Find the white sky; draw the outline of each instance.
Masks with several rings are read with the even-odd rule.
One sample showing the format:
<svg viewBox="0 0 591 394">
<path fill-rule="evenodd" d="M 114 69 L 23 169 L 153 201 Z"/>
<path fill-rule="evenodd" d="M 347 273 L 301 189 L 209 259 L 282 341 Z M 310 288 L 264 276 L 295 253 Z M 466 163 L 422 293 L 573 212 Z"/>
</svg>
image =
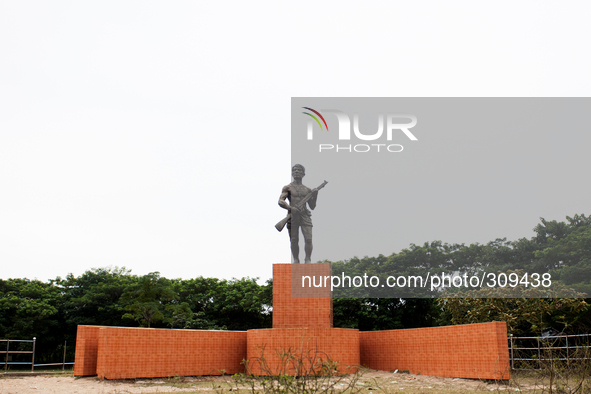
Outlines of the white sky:
<svg viewBox="0 0 591 394">
<path fill-rule="evenodd" d="M 383 97 L 462 96 L 589 96 L 591 91 L 590 3 L 586 1 L 498 1 L 485 3 L 472 1 L 301 1 L 297 2 L 113 1 L 2 1 L 0 9 L 0 278 L 19 277 L 46 279 L 71 273 L 78 275 L 93 267 L 124 266 L 139 276 L 155 270 L 168 278 L 206 276 L 271 278 L 272 263 L 290 261 L 288 238 L 272 226 L 285 215 L 277 203 L 282 186 L 290 181 L 290 97 L 295 96 L 379 96 Z M 409 245 L 393 245 L 392 253 Z"/>
</svg>

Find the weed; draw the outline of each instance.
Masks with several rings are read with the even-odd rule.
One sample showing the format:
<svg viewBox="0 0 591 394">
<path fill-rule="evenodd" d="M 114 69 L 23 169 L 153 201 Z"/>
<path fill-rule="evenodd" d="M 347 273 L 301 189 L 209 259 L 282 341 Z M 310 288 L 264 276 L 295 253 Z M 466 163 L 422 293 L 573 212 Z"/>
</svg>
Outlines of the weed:
<svg viewBox="0 0 591 394">
<path fill-rule="evenodd" d="M 591 349 L 588 342 L 566 346 L 557 338 L 550 337 L 536 339 L 539 343 L 534 352 L 518 351 L 515 358 L 519 360 L 516 367 L 524 369 L 513 373 L 513 380 L 517 388 L 530 390 L 535 393 L 564 394 L 580 394 L 591 393 Z"/>
<path fill-rule="evenodd" d="M 245 373 L 233 375 L 233 380 L 231 384 L 213 386 L 216 394 L 223 394 L 227 391 L 240 391 L 252 393 L 273 394 L 334 394 L 346 392 L 350 394 L 356 394 L 365 389 L 357 384 L 365 371 L 359 367 L 343 367 L 315 347 L 297 350 L 289 349 L 278 351 L 268 359 L 265 355 L 265 347 L 260 347 L 258 356 L 243 362 L 245 366 Z"/>
</svg>

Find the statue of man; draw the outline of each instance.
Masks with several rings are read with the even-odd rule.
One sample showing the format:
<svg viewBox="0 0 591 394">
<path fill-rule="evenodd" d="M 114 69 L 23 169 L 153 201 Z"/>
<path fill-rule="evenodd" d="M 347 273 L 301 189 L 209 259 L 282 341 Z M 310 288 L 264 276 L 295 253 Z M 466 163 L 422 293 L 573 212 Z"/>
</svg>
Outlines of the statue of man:
<svg viewBox="0 0 591 394">
<path fill-rule="evenodd" d="M 292 167 L 292 175 L 294 181 L 283 187 L 279 200 L 279 205 L 291 213 L 291 217 L 287 223 L 290 239 L 292 256 L 295 264 L 299 264 L 299 229 L 301 228 L 305 243 L 305 258 L 304 263 L 311 263 L 311 256 L 313 247 L 312 240 L 312 229 L 311 212 L 307 209 L 305 204 L 299 210 L 296 206 L 300 204 L 308 194 L 313 193 L 310 199 L 308 199 L 307 204 L 312 210 L 316 208 L 318 189 L 311 190 L 311 189 L 302 184 L 302 179 L 305 175 L 305 169 L 301 164 L 297 164 Z"/>
</svg>

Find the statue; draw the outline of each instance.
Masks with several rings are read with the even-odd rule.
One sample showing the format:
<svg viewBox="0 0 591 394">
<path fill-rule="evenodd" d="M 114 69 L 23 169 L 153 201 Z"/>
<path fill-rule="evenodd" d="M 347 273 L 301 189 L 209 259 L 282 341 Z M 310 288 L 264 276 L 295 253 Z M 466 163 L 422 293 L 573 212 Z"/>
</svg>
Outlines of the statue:
<svg viewBox="0 0 591 394">
<path fill-rule="evenodd" d="M 287 216 L 275 226 L 278 231 L 282 231 L 286 223 L 289 232 L 293 262 L 299 265 L 299 231 L 300 227 L 304 237 L 305 247 L 305 258 L 304 263 L 311 263 L 311 256 L 313 247 L 312 240 L 312 229 L 311 212 L 307 209 L 306 204 L 314 211 L 316 204 L 318 191 L 326 185 L 326 181 L 318 187 L 312 190 L 302 184 L 302 179 L 305 175 L 305 169 L 301 164 L 297 164 L 292 167 L 292 176 L 295 180 L 288 185 L 284 186 L 278 202 L 280 206 L 289 212 Z"/>
</svg>

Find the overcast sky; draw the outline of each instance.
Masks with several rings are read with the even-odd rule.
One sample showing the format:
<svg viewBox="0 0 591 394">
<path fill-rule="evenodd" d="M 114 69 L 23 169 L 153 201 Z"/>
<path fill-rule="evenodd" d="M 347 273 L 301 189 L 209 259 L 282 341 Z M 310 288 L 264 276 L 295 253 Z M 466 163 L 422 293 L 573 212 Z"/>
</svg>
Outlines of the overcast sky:
<svg viewBox="0 0 591 394">
<path fill-rule="evenodd" d="M 340 1 L 259 2 L 151 1 L 2 1 L 0 12 L 0 278 L 23 277 L 45 280 L 70 273 L 78 275 L 93 267 L 124 266 L 139 276 L 157 270 L 165 277 L 272 277 L 272 263 L 291 261 L 287 236 L 272 227 L 285 213 L 276 203 L 282 187 L 290 181 L 290 97 L 346 96 L 351 97 L 504 97 L 539 96 L 585 97 L 591 94 L 590 3 L 585 1 L 546 2 L 534 1 L 475 2 L 471 1 Z M 391 253 L 409 245 L 393 243 Z M 531 236 L 534 223 L 521 236 Z M 471 230 L 466 228 L 466 241 L 471 240 Z"/>
</svg>

